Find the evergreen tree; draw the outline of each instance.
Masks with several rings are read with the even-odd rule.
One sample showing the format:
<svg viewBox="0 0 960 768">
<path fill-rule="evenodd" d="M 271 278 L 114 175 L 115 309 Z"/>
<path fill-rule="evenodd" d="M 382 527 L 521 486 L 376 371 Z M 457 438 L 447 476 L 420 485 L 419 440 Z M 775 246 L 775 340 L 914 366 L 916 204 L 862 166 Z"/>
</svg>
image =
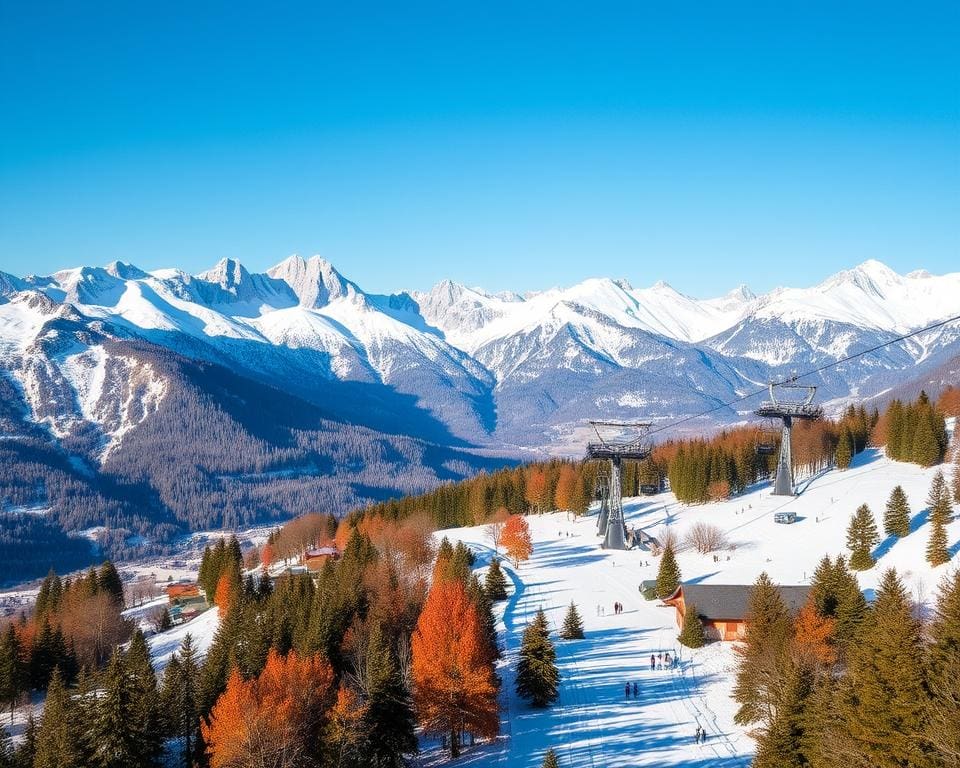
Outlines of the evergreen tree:
<svg viewBox="0 0 960 768">
<path fill-rule="evenodd" d="M 748 600 L 746 616 L 746 630 L 743 645 L 736 648 L 738 659 L 737 676 L 732 698 L 740 705 L 735 717 L 737 724 L 746 725 L 758 722 L 770 724 L 783 676 L 782 666 L 792 631 L 792 622 L 779 590 L 766 573 L 762 573 L 751 590 Z"/>
<path fill-rule="evenodd" d="M 479 624 L 479 628 L 486 649 L 488 661 L 492 664 L 501 657 L 501 652 L 497 641 L 496 622 L 492 609 L 492 603 L 487 596 L 476 575 L 472 575 L 468 583 L 466 592 L 468 597 L 476 609 Z"/>
<path fill-rule="evenodd" d="M 50 679 L 41 722 L 36 738 L 33 768 L 82 768 L 80 747 L 81 735 L 77 729 L 78 723 L 74 715 L 70 694 L 66 689 L 59 669 L 55 668 Z"/>
<path fill-rule="evenodd" d="M 810 671 L 795 663 L 788 663 L 782 688 L 777 700 L 774 717 L 769 726 L 761 731 L 752 768 L 803 768 L 808 765 L 804 752 L 805 703 L 813 687 L 813 676 Z"/>
<path fill-rule="evenodd" d="M 933 619 L 930 625 L 930 643 L 928 651 L 927 676 L 930 695 L 924 732 L 925 741 L 934 756 L 942 761 L 943 765 L 960 764 L 960 730 L 955 726 L 960 720 L 960 570 L 955 570 L 941 581 Z"/>
<path fill-rule="evenodd" d="M 134 691 L 126 670 L 123 656 L 120 650 L 115 650 L 106 669 L 102 691 L 95 705 L 95 716 L 91 724 L 90 741 L 93 746 L 92 765 L 96 768 L 129 768 L 142 765 L 137 731 L 134 720 Z"/>
<path fill-rule="evenodd" d="M 0 768 L 16 768 L 14 761 L 14 752 L 7 733 L 4 728 L 0 725 Z"/>
<path fill-rule="evenodd" d="M 954 467 L 952 479 L 953 501 L 956 503 L 960 504 L 960 454 L 958 454 Z"/>
<path fill-rule="evenodd" d="M 542 764 L 542 768 L 559 768 L 559 764 L 555 752 L 553 748 L 548 748 L 548 749 L 544 756 Z"/>
<path fill-rule="evenodd" d="M 850 566 L 856 570 L 865 570 L 871 568 L 876 563 L 870 551 L 879 543 L 879 537 L 873 516 L 867 504 L 861 504 L 851 518 L 847 533 L 847 547 L 851 552 Z"/>
<path fill-rule="evenodd" d="M 97 591 L 109 595 L 116 605 L 123 607 L 124 603 L 124 598 L 122 581 L 114 565 L 109 561 L 105 561 L 99 570 L 96 577 L 97 585 Z"/>
<path fill-rule="evenodd" d="M 950 558 L 946 528 L 953 519 L 953 512 L 949 494 L 949 490 L 942 472 L 938 471 L 933 479 L 928 497 L 929 513 L 931 528 L 926 554 L 927 561 L 935 567 L 949 562 Z"/>
<path fill-rule="evenodd" d="M 927 402 L 919 404 L 916 409 L 915 419 L 916 421 L 911 452 L 911 461 L 925 467 L 934 466 L 942 461 L 945 442 L 941 444 L 938 421 L 942 425 L 943 419 L 935 413 L 931 405 Z"/>
<path fill-rule="evenodd" d="M 519 695 L 529 700 L 534 707 L 546 707 L 557 699 L 560 675 L 556 663 L 556 653 L 549 635 L 547 619 L 541 608 L 531 623 L 524 630 L 517 669 L 516 688 Z"/>
<path fill-rule="evenodd" d="M 507 581 L 502 569 L 498 558 L 494 557 L 486 573 L 484 587 L 488 598 L 492 601 L 499 601 L 507 598 Z"/>
<path fill-rule="evenodd" d="M 860 764 L 886 768 L 926 765 L 920 742 L 926 696 L 922 665 L 922 644 L 919 624 L 913 616 L 911 603 L 895 571 L 891 569 L 883 574 L 874 602 L 849 653 L 847 673 L 841 684 L 838 703 L 850 758 L 857 760 L 843 764 Z"/>
<path fill-rule="evenodd" d="M 57 654 L 58 650 L 54 632 L 48 620 L 45 616 L 41 623 L 30 650 L 29 669 L 29 678 L 31 687 L 36 690 L 46 690 L 52 672 L 58 661 Z"/>
<path fill-rule="evenodd" d="M 582 619 L 574 602 L 572 600 L 564 619 L 563 626 L 560 633 L 562 639 L 584 639 L 584 629 Z"/>
<path fill-rule="evenodd" d="M 21 646 L 13 623 L 7 625 L 0 640 L 0 703 L 9 707 L 11 724 L 13 719 L 13 711 L 16 703 L 24 689 L 25 681 L 25 672 L 21 657 Z"/>
<path fill-rule="evenodd" d="M 909 524 L 910 510 L 908 500 L 902 487 L 898 484 L 893 490 L 887 503 L 884 519 L 884 527 L 886 535 L 902 538 L 910 534 Z"/>
<path fill-rule="evenodd" d="M 394 654 L 380 627 L 376 625 L 370 635 L 367 657 L 366 674 L 368 699 L 364 721 L 368 741 L 367 764 L 373 768 L 404 768 L 409 764 L 404 756 L 417 752 L 418 743 L 415 733 L 415 719 L 409 693 L 405 685 Z"/>
<path fill-rule="evenodd" d="M 199 733 L 200 721 L 199 699 L 200 691 L 200 670 L 191 635 L 187 633 L 180 648 L 171 660 L 165 670 L 162 693 L 162 699 L 167 729 L 170 734 L 184 742 L 183 765 L 188 768 L 191 764 Z"/>
<path fill-rule="evenodd" d="M 452 556 L 449 561 L 449 577 L 456 578 L 466 585 L 470 577 L 472 565 L 475 559 L 470 548 L 465 545 L 462 541 L 459 541 L 453 550 Z"/>
<path fill-rule="evenodd" d="M 685 606 L 685 610 L 683 622 L 680 635 L 678 637 L 679 642 L 690 648 L 700 648 L 704 646 L 705 642 L 704 628 L 696 606 L 692 603 Z"/>
<path fill-rule="evenodd" d="M 664 549 L 662 554 L 658 572 L 656 587 L 657 596 L 664 599 L 673 594 L 680 585 L 681 573 L 675 557 L 672 545 L 668 543 Z"/>
<path fill-rule="evenodd" d="M 835 453 L 835 460 L 837 468 L 841 470 L 847 469 L 850 465 L 854 451 L 853 439 L 848 428 L 844 428 L 840 436 Z"/>
<path fill-rule="evenodd" d="M 143 632 L 138 628 L 134 634 L 124 658 L 125 670 L 131 684 L 131 720 L 130 727 L 134 730 L 139 749 L 138 764 L 144 766 L 155 765 L 163 753 L 163 746 L 161 726 L 160 696 L 155 672 L 151 663 L 149 650 Z"/>
<path fill-rule="evenodd" d="M 19 745 L 14 752 L 14 766 L 17 768 L 30 768 L 34 765 L 36 748 L 37 732 L 37 728 L 35 720 L 32 714 L 28 715 L 27 725 L 23 737 Z"/>
<path fill-rule="evenodd" d="M 824 618 L 831 618 L 835 620 L 834 636 L 838 651 L 842 653 L 853 638 L 867 610 L 867 605 L 855 576 L 848 568 L 843 557 L 838 555 L 835 563 L 828 557 L 823 558 L 815 571 L 811 585 L 811 594 L 817 614 Z"/>
</svg>

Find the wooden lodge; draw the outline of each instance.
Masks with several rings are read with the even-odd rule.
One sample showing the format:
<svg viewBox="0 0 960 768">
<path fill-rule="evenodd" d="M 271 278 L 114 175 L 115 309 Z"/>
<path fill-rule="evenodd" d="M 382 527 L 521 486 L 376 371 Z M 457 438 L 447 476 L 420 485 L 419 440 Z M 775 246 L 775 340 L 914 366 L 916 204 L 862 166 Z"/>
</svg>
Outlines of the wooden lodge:
<svg viewBox="0 0 960 768">
<path fill-rule="evenodd" d="M 336 561 L 340 558 L 340 554 L 337 548 L 333 546 L 325 546 L 323 547 L 318 547 L 307 550 L 303 555 L 300 562 L 309 572 L 317 572 L 321 570 L 325 562 L 329 559 Z"/>
<path fill-rule="evenodd" d="M 178 582 L 173 584 L 168 585 L 165 590 L 169 601 L 172 603 L 179 598 L 186 598 L 197 597 L 200 595 L 198 583 L 192 582 Z"/>
<path fill-rule="evenodd" d="M 745 634 L 747 606 L 752 585 L 688 584 L 682 584 L 678 589 L 662 602 L 675 608 L 677 626 L 682 627 L 687 605 L 694 605 L 702 621 L 706 639 L 728 641 L 742 639 Z M 796 613 L 806 601 L 809 593 L 809 586 L 779 586 L 779 591 L 784 602 L 792 613 Z"/>
</svg>

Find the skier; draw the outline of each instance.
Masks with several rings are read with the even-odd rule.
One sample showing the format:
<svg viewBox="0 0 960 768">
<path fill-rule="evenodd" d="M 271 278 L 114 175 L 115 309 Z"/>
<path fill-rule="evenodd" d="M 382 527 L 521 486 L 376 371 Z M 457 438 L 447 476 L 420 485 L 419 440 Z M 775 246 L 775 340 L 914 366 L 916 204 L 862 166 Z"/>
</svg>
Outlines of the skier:
<svg viewBox="0 0 960 768">
<path fill-rule="evenodd" d="M 635 699 L 638 698 L 638 683 L 634 681 L 633 686 L 633 696 Z"/>
<path fill-rule="evenodd" d="M 630 697 L 630 693 L 631 689 L 630 684 L 628 681 L 626 684 L 625 682 L 625 696 L 628 700 Z"/>
<path fill-rule="evenodd" d="M 655 670 L 655 666 L 656 662 L 655 656 L 651 653 L 650 662 L 650 667 L 651 671 Z"/>
<path fill-rule="evenodd" d="M 695 743 L 698 744 L 700 743 L 700 738 L 701 730 L 699 724 L 698 724 L 695 731 Z"/>
<path fill-rule="evenodd" d="M 666 667 L 669 667 L 671 662 L 670 656 L 669 652 L 667 652 L 664 657 L 664 662 Z"/>
</svg>

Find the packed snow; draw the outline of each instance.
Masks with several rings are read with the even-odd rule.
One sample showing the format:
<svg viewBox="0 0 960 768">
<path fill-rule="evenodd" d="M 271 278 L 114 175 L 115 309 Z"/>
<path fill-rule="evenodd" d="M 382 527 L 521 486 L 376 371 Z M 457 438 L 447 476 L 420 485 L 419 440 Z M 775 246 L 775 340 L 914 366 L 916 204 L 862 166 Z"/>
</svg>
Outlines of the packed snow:
<svg viewBox="0 0 960 768">
<path fill-rule="evenodd" d="M 641 581 L 656 578 L 659 560 L 646 551 L 605 551 L 599 547 L 594 514 L 576 520 L 557 512 L 528 518 L 535 543 L 533 558 L 516 569 L 503 562 L 512 586 L 509 600 L 496 604 L 501 642 L 507 652 L 499 670 L 503 680 L 502 735 L 492 744 L 471 748 L 453 765 L 537 767 L 551 745 L 567 768 L 606 766 L 666 766 L 738 768 L 749 764 L 755 745 L 745 729 L 732 722 L 736 704 L 728 697 L 734 680 L 734 644 L 715 642 L 695 652 L 678 645 L 674 610 L 643 598 L 638 589 Z M 681 535 L 694 523 L 705 520 L 724 529 L 731 544 L 715 556 L 687 550 L 677 556 L 685 582 L 750 585 L 763 570 L 782 585 L 808 583 L 821 556 L 845 553 L 845 535 L 850 516 L 861 503 L 870 505 L 882 533 L 882 513 L 891 489 L 901 484 L 912 508 L 911 534 L 903 540 L 883 539 L 874 552 L 878 565 L 857 575 L 869 599 L 885 568 L 896 567 L 916 600 L 930 604 L 940 578 L 960 561 L 960 518 L 948 527 L 952 565 L 931 568 L 923 558 L 929 530 L 925 500 L 935 470 L 892 461 L 873 448 L 856 457 L 850 470 L 825 472 L 802 483 L 803 494 L 794 498 L 772 497 L 766 483 L 731 501 L 689 507 L 678 504 L 670 493 L 625 500 L 626 523 L 656 535 L 667 526 Z M 514 673 L 522 631 L 537 609 L 543 607 L 552 625 L 562 679 L 559 703 L 546 710 L 534 710 L 514 693 Z M 437 532 L 453 540 L 462 540 L 477 551 L 481 574 L 493 551 L 482 526 Z M 571 599 L 577 604 L 585 623 L 585 640 L 559 641 L 557 633 Z M 681 659 L 677 670 L 650 670 L 650 655 L 668 651 Z M 424 765 L 440 764 L 445 758 L 439 745 L 425 741 Z M 797 512 L 796 524 L 774 524 L 773 513 L 782 509 Z M 638 683 L 639 697 L 624 698 L 624 683 Z M 693 743 L 697 723 L 709 734 L 703 745 Z M 613 602 L 624 604 L 624 613 L 613 615 Z"/>
</svg>

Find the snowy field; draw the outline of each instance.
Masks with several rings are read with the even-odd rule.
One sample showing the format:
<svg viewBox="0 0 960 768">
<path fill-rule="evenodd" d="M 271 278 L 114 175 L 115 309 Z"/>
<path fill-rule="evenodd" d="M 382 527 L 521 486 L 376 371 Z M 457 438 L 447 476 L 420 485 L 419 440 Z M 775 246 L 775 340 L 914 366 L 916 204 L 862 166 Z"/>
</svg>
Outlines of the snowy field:
<svg viewBox="0 0 960 768">
<path fill-rule="evenodd" d="M 537 768 L 547 747 L 553 746 L 563 767 L 666 766 L 737 768 L 748 765 L 755 745 L 744 729 L 733 723 L 734 706 L 728 695 L 733 683 L 733 644 L 717 642 L 693 653 L 677 644 L 673 609 L 643 599 L 638 590 L 641 580 L 656 578 L 658 559 L 643 551 L 616 552 L 599 549 L 595 515 L 572 521 L 563 512 L 529 517 L 535 554 L 517 570 L 505 567 L 512 584 L 510 599 L 496 604 L 505 656 L 499 671 L 503 679 L 502 735 L 495 743 L 472 748 L 452 764 L 459 766 Z M 626 500 L 627 523 L 655 534 L 667 525 L 682 535 L 694 523 L 705 519 L 726 531 L 732 546 L 718 558 L 685 550 L 677 556 L 685 582 L 749 585 L 764 570 L 781 584 L 807 584 L 821 556 L 845 553 L 846 526 L 857 505 L 868 503 L 882 532 L 882 515 L 890 490 L 902 484 L 912 508 L 911 535 L 901 541 L 882 539 L 874 553 L 879 563 L 858 577 L 869 598 L 884 568 L 896 567 L 917 600 L 930 602 L 941 576 L 960 561 L 960 520 L 952 523 L 948 530 L 952 564 L 932 570 L 923 558 L 929 530 L 925 500 L 935 470 L 889 461 L 878 450 L 867 450 L 846 472 L 829 471 L 803 485 L 803 495 L 792 499 L 771 496 L 766 485 L 729 502 L 684 508 L 669 494 Z M 539 607 L 544 608 L 553 627 L 562 679 L 559 703 L 548 710 L 533 710 L 514 693 L 514 671 L 522 630 Z M 492 550 L 482 527 L 445 530 L 436 535 L 467 542 L 478 554 L 478 565 L 487 563 Z M 556 634 L 571 599 L 576 602 L 585 621 L 585 640 L 560 641 Z M 667 650 L 683 659 L 677 671 L 650 671 L 649 656 Z M 421 765 L 436 765 L 445 761 L 438 746 L 426 743 Z M 795 510 L 799 520 L 791 526 L 773 523 L 774 511 Z M 706 745 L 695 745 L 693 735 L 698 722 L 709 733 Z M 624 699 L 624 682 L 638 682 L 639 698 Z M 613 616 L 613 601 L 624 603 L 624 613 Z"/>
</svg>

